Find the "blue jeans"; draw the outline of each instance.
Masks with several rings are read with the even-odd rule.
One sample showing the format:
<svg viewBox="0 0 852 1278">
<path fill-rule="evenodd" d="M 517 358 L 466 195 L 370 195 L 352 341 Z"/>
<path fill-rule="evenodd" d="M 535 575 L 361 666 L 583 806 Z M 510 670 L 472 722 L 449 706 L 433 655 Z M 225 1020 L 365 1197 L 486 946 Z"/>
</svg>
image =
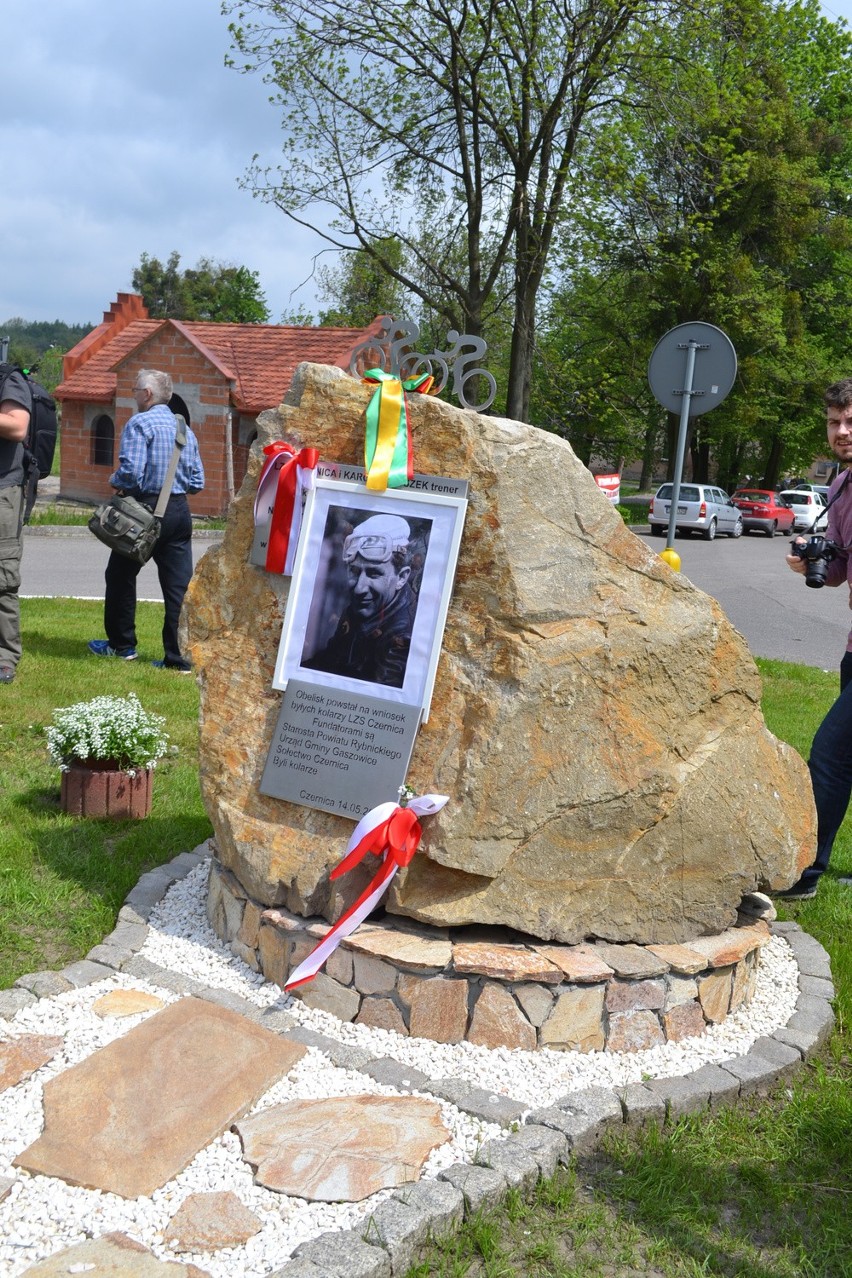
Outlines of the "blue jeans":
<svg viewBox="0 0 852 1278">
<path fill-rule="evenodd" d="M 817 815 L 817 849 L 815 861 L 802 875 L 796 887 L 814 887 L 828 867 L 835 838 L 846 814 L 852 794 L 852 652 L 844 656 L 840 671 L 841 693 L 826 715 L 814 737 L 808 764 L 810 771 Z"/>
</svg>

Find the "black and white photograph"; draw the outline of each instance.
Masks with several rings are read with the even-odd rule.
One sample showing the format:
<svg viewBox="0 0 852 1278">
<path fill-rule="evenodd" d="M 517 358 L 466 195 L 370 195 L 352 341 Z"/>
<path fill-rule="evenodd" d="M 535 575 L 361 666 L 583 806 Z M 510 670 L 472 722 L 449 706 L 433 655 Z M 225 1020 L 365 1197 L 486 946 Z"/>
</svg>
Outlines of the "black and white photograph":
<svg viewBox="0 0 852 1278">
<path fill-rule="evenodd" d="M 273 687 L 283 688 L 291 675 L 326 686 L 363 692 L 427 708 L 452 586 L 465 507 L 464 499 L 397 490 L 375 494 L 358 485 L 319 479 L 309 498 L 287 609 Z"/>
</svg>

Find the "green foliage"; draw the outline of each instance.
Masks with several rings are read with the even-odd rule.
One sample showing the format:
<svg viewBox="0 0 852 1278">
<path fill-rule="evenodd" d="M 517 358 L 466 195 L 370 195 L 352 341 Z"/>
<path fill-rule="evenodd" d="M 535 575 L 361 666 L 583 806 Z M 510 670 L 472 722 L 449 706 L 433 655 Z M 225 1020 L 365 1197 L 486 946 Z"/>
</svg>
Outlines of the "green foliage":
<svg viewBox="0 0 852 1278">
<path fill-rule="evenodd" d="M 17 316 L 0 325 L 0 337 L 9 337 L 9 360 L 34 374 L 38 381 L 51 393 L 62 378 L 62 356 L 92 330 L 92 326 L 87 324 L 71 325 L 58 320 L 52 322 L 40 321 L 27 321 Z"/>
<path fill-rule="evenodd" d="M 251 166 L 245 185 L 301 224 L 317 229 L 317 209 L 328 213 L 329 230 L 317 232 L 338 249 L 361 248 L 392 274 L 387 245 L 402 244 L 404 259 L 397 276 L 439 327 L 488 336 L 489 317 L 509 311 L 508 414 L 527 418 L 536 307 L 582 139 L 623 91 L 625 75 L 644 36 L 668 10 L 653 0 L 579 0 L 563 5 L 487 0 L 478 6 L 442 6 L 426 0 L 226 0 L 234 51 L 231 64 L 245 72 L 260 71 L 271 86 L 283 123 L 282 161 L 278 167 Z"/>
<path fill-rule="evenodd" d="M 317 272 L 319 298 L 332 304 L 328 309 L 319 311 L 319 323 L 323 326 L 364 328 L 379 316 L 388 314 L 401 319 L 406 303 L 406 291 L 392 272 L 399 272 L 403 262 L 403 248 L 398 238 L 378 244 L 373 254 L 365 249 L 355 250 L 341 255 L 340 264 L 336 267 L 320 267 Z"/>
<path fill-rule="evenodd" d="M 154 318 L 173 318 L 190 321 L 245 323 L 268 323 L 270 315 L 257 273 L 245 267 L 214 262 L 202 257 L 193 269 L 180 270 L 180 254 L 173 250 L 165 264 L 144 252 L 132 276 L 132 287 L 141 294 L 150 315 Z"/>
<path fill-rule="evenodd" d="M 846 30 L 826 20 L 813 0 L 785 8 L 750 0 L 734 5 L 712 4 L 699 13 L 688 8 L 673 16 L 666 34 L 647 40 L 647 62 L 633 69 L 634 100 L 589 151 L 590 201 L 584 217 L 565 230 L 561 246 L 566 275 L 551 308 L 547 335 L 539 345 L 549 374 L 539 382 L 535 418 L 577 441 L 581 456 L 595 450 L 612 459 L 665 452 L 673 459 L 672 422 L 656 407 L 645 382 L 645 368 L 654 343 L 669 328 L 690 319 L 718 324 L 732 339 L 740 361 L 736 388 L 723 405 L 692 423 L 692 477 L 707 480 L 712 449 L 722 483 L 732 488 L 746 472 L 773 486 L 783 469 L 804 469 L 825 446 L 820 391 L 845 369 L 845 336 L 835 319 L 852 271 L 852 224 L 847 207 L 852 158 L 849 127 L 852 101 L 846 85 L 851 46 Z M 677 58 L 662 56 L 675 46 Z"/>
</svg>

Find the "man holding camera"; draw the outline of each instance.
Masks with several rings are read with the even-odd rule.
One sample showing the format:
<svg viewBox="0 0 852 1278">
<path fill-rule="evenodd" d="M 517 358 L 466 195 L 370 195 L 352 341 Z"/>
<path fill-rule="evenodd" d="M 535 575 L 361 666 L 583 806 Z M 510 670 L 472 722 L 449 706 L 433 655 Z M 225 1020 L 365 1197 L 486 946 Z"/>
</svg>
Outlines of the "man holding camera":
<svg viewBox="0 0 852 1278">
<path fill-rule="evenodd" d="M 828 866 L 835 837 L 845 816 L 852 794 L 852 631 L 840 667 L 840 695 L 828 712 L 814 737 L 809 762 L 818 822 L 816 859 L 792 888 L 772 894 L 780 899 L 803 900 L 815 897 L 819 880 Z M 845 582 L 850 583 L 850 608 L 852 603 L 852 417 L 852 377 L 828 386 L 824 398 L 827 414 L 827 433 L 829 445 L 841 468 L 829 491 L 828 525 L 825 538 L 798 539 L 786 561 L 793 572 L 806 575 L 808 584 L 837 586 Z"/>
</svg>

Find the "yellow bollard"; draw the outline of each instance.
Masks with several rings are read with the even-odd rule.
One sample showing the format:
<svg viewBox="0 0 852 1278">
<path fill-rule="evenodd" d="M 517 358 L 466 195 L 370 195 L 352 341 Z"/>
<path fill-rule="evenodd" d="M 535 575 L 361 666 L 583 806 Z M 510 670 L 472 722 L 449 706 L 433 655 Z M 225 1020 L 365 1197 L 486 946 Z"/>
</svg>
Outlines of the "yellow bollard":
<svg viewBox="0 0 852 1278">
<path fill-rule="evenodd" d="M 672 548 L 666 547 L 660 554 L 660 558 L 666 562 L 673 571 L 680 571 L 681 567 L 681 559 L 678 553 Z"/>
</svg>

